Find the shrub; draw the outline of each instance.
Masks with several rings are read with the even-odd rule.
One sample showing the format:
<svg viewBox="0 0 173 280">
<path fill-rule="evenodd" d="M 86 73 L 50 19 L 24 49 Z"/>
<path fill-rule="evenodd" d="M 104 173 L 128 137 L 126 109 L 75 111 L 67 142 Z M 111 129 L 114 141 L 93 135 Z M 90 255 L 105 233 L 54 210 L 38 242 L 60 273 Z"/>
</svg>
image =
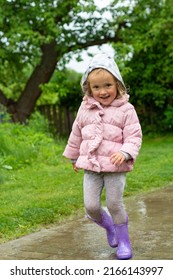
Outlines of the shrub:
<svg viewBox="0 0 173 280">
<path fill-rule="evenodd" d="M 7 170 L 21 168 L 22 166 L 30 164 L 37 160 L 47 160 L 53 152 L 55 153 L 56 146 L 53 137 L 49 134 L 48 126 L 46 121 L 39 113 L 35 113 L 32 117 L 27 125 L 23 125 L 16 123 L 5 122 L 0 124 L 0 168 L 9 169 Z"/>
</svg>

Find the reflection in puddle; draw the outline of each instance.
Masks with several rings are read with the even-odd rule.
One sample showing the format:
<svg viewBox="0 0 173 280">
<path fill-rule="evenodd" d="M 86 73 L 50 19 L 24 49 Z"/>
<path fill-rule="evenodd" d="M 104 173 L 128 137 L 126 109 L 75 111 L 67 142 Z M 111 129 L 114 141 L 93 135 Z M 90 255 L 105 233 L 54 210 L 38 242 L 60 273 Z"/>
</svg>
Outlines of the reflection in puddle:
<svg viewBox="0 0 173 280">
<path fill-rule="evenodd" d="M 147 208 L 145 202 L 143 200 L 139 200 L 137 203 L 138 208 L 137 209 L 139 213 L 146 217 L 147 215 Z"/>
</svg>

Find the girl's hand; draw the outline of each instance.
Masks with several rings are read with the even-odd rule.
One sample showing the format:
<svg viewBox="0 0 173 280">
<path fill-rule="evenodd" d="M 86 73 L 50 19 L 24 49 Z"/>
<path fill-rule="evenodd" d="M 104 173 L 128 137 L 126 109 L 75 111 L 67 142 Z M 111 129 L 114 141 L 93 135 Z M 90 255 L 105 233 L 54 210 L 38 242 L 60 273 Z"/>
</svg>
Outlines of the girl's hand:
<svg viewBox="0 0 173 280">
<path fill-rule="evenodd" d="M 110 158 L 111 163 L 115 165 L 120 166 L 126 159 L 124 155 L 120 152 L 116 152 L 112 154 Z"/>
<path fill-rule="evenodd" d="M 72 163 L 73 169 L 75 172 L 78 172 L 79 169 L 77 168 L 75 163 Z"/>
</svg>

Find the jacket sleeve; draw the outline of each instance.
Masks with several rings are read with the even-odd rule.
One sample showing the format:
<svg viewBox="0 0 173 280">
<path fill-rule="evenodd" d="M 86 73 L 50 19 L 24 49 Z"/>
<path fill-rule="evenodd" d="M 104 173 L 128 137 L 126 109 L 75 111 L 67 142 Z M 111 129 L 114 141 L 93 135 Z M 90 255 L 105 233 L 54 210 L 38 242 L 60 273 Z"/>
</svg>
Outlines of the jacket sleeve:
<svg viewBox="0 0 173 280">
<path fill-rule="evenodd" d="M 123 137 L 123 144 L 121 148 L 121 150 L 127 153 L 131 156 L 133 160 L 136 160 L 136 158 L 138 154 L 141 147 L 142 141 L 142 132 L 138 117 L 134 107 L 131 107 L 125 114 L 124 118 Z"/>
<path fill-rule="evenodd" d="M 71 133 L 69 137 L 68 142 L 64 151 L 63 154 L 66 158 L 69 158 L 75 160 L 79 157 L 79 152 L 82 139 L 80 125 L 79 127 L 78 118 L 78 114 L 73 124 Z"/>
</svg>

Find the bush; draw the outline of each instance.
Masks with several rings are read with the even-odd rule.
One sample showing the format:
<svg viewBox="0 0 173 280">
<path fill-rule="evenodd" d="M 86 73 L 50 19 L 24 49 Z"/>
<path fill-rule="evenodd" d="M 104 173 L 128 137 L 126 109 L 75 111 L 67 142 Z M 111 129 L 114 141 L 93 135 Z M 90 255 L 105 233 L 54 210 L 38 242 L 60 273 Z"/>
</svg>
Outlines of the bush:
<svg viewBox="0 0 173 280">
<path fill-rule="evenodd" d="M 165 130 L 170 131 L 168 130 L 172 131 L 173 125 L 173 107 L 169 105 L 168 104 L 168 108 L 164 114 L 165 118 L 163 122 L 163 124 L 165 128 Z"/>
<path fill-rule="evenodd" d="M 5 122 L 0 124 L 0 168 L 11 170 L 12 169 L 17 169 L 27 165 L 31 164 L 37 160 L 46 160 L 53 155 L 51 154 L 55 152 L 56 146 L 52 137 L 49 132 L 48 125 L 46 121 L 39 113 L 35 113 L 32 117 L 27 125 L 23 125 L 16 123 Z"/>
</svg>

